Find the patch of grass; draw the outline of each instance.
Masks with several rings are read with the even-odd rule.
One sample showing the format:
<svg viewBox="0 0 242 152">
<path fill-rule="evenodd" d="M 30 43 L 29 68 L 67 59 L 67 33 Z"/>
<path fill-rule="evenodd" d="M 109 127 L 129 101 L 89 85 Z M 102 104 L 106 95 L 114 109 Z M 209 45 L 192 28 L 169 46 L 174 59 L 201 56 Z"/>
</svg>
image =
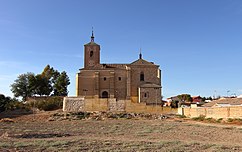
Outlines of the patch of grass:
<svg viewBox="0 0 242 152">
<path fill-rule="evenodd" d="M 178 118 L 188 118 L 184 115 L 178 115 L 180 114 L 176 115 Z"/>
<path fill-rule="evenodd" d="M 203 115 L 198 116 L 200 117 L 196 117 L 192 118 L 193 120 L 198 121 L 204 121 L 205 120 L 205 116 Z"/>
<path fill-rule="evenodd" d="M 2 142 L 0 143 L 0 147 L 7 148 L 15 148 L 19 149 L 28 148 L 34 147 L 38 149 L 41 148 L 48 148 L 46 149 L 54 147 L 56 148 L 54 149 L 58 148 L 62 148 L 68 146 L 72 143 L 72 141 L 60 140 L 53 140 L 49 141 L 41 140 L 34 140 L 31 142 L 25 141 L 21 141 L 15 142 L 12 144 L 9 142 Z"/>
<path fill-rule="evenodd" d="M 224 127 L 224 129 L 228 130 L 232 130 L 234 128 L 232 127 Z"/>
<path fill-rule="evenodd" d="M 7 148 L 12 146 L 12 144 L 8 142 L 0 142 L 0 147 Z"/>
<path fill-rule="evenodd" d="M 225 121 L 228 123 L 240 125 L 242 125 L 242 119 L 238 118 L 229 118 Z"/>
<path fill-rule="evenodd" d="M 153 130 L 149 128 L 144 130 L 143 129 L 142 133 L 152 133 L 153 131 Z"/>
<path fill-rule="evenodd" d="M 208 149 L 215 146 L 215 144 L 205 144 L 201 146 L 201 149 L 204 150 Z"/>
<path fill-rule="evenodd" d="M 37 145 L 33 142 L 15 142 L 14 145 L 14 147 L 18 148 L 29 147 L 35 146 Z"/>
<path fill-rule="evenodd" d="M 65 147 L 65 145 L 68 145 L 72 142 L 68 141 L 64 141 L 60 140 L 62 141 L 58 140 L 60 141 L 52 141 L 47 144 L 48 147 Z"/>
</svg>

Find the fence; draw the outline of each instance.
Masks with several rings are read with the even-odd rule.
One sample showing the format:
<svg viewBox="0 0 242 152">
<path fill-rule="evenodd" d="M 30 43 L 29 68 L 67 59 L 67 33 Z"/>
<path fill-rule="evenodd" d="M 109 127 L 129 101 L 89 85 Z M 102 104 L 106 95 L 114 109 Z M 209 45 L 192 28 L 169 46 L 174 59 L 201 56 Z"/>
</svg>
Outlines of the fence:
<svg viewBox="0 0 242 152">
<path fill-rule="evenodd" d="M 242 118 L 242 106 L 231 106 L 229 107 L 206 107 L 188 108 L 179 108 L 178 111 L 179 114 L 184 115 L 188 117 L 195 117 L 204 116 L 208 118 Z"/>
</svg>

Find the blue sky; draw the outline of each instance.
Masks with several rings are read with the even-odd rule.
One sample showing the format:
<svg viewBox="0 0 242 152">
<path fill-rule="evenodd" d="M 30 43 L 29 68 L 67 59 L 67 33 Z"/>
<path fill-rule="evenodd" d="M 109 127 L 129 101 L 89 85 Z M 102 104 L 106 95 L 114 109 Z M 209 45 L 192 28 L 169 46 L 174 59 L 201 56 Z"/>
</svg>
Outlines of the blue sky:
<svg viewBox="0 0 242 152">
<path fill-rule="evenodd" d="M 227 95 L 227 91 L 230 90 L 229 94 L 242 94 L 242 64 L 241 60 L 242 54 L 242 0 L 203 0 L 201 1 L 191 0 L 98 0 L 87 1 L 81 0 L 43 0 L 39 1 L 29 0 L 0 0 L 0 93 L 11 96 L 10 86 L 19 75 L 28 72 L 41 73 L 44 67 L 48 64 L 60 71 L 66 71 L 71 79 L 71 84 L 69 87 L 69 96 L 75 95 L 75 75 L 79 69 L 83 67 L 83 45 L 89 42 L 91 33 L 92 26 L 94 27 L 95 41 L 101 45 L 101 63 L 130 63 L 138 58 L 140 47 L 142 50 L 143 58 L 149 61 L 152 61 L 161 66 L 162 73 L 163 95 L 167 97 L 184 93 L 188 93 L 192 95 L 213 96 L 214 94 L 223 96 Z"/>
</svg>

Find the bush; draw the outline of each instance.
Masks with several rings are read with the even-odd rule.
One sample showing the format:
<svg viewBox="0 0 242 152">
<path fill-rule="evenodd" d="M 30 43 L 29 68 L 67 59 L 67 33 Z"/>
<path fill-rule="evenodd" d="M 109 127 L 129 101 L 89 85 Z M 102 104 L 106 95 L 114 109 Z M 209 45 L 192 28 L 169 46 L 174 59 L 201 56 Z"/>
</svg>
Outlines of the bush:
<svg viewBox="0 0 242 152">
<path fill-rule="evenodd" d="M 214 123 L 218 121 L 217 120 L 213 118 L 206 118 L 205 120 L 210 123 Z"/>
<path fill-rule="evenodd" d="M 54 110 L 61 109 L 63 105 L 63 97 L 47 97 L 47 98 L 35 101 L 33 101 L 30 103 L 29 103 L 31 107 L 35 107 L 41 110 L 48 111 Z"/>
<path fill-rule="evenodd" d="M 12 101 L 7 104 L 6 105 L 6 110 L 11 110 L 24 109 L 28 111 L 31 109 L 29 105 L 24 104 L 23 102 L 16 101 Z"/>
<path fill-rule="evenodd" d="M 5 97 L 5 96 L 0 94 L 0 112 L 1 112 L 9 110 L 24 109 L 25 109 L 29 110 L 28 106 L 27 108 L 26 105 L 24 103 L 20 102 L 16 99 L 15 98 Z"/>
<path fill-rule="evenodd" d="M 229 118 L 228 117 L 227 122 L 233 122 L 235 120 L 231 118 Z"/>
<path fill-rule="evenodd" d="M 217 123 L 221 123 L 223 119 L 224 118 L 220 118 L 216 120 Z"/>
</svg>

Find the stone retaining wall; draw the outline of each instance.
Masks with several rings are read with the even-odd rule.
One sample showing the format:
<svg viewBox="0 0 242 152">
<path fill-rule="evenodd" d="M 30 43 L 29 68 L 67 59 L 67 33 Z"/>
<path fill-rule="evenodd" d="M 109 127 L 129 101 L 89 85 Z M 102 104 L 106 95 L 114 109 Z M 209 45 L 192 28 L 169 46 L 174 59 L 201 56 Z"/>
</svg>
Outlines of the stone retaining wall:
<svg viewBox="0 0 242 152">
<path fill-rule="evenodd" d="M 169 107 L 162 107 L 158 105 L 157 106 L 153 105 L 147 105 L 144 103 L 135 103 L 130 100 L 118 100 L 117 102 L 115 98 L 110 98 L 104 99 L 100 98 L 94 99 L 93 98 L 89 99 L 85 99 L 82 97 L 65 97 L 63 101 L 63 111 L 68 112 L 88 111 L 105 111 L 120 112 L 124 112 L 143 113 L 158 113 L 162 114 L 167 113 L 171 113 L 175 114 L 177 113 L 177 109 L 173 109 Z"/>
</svg>

